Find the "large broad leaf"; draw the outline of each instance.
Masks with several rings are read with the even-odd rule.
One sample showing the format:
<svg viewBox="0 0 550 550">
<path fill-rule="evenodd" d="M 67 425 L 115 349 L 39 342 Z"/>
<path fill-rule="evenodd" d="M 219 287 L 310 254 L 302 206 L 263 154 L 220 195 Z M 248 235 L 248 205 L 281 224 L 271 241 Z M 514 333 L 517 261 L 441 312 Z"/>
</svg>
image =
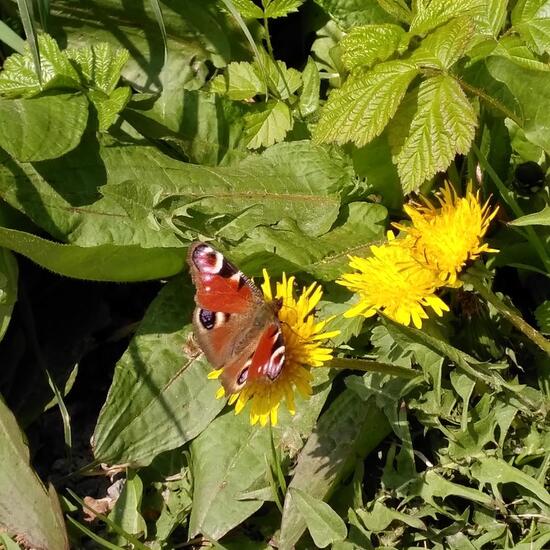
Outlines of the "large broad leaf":
<svg viewBox="0 0 550 550">
<path fill-rule="evenodd" d="M 91 247 L 84 247 L 55 243 L 28 233 L 0 227 L 0 245 L 26 256 L 40 265 L 56 273 L 75 278 L 102 281 L 130 282 L 162 278 L 176 274 L 183 268 L 185 255 L 182 248 L 143 248 L 138 245 L 119 246 L 108 244 Z"/>
<path fill-rule="evenodd" d="M 422 35 L 457 16 L 464 15 L 479 15 L 484 13 L 484 0 L 466 0 L 450 3 L 445 0 L 428 0 L 415 3 L 415 11 L 414 16 L 411 22 L 410 32 L 416 34 Z"/>
<path fill-rule="evenodd" d="M 416 67 L 409 62 L 397 61 L 389 61 L 378 65 L 370 72 L 353 74 L 347 80 L 342 88 L 332 92 L 321 113 L 321 118 L 315 130 L 314 135 L 315 140 L 319 142 L 335 142 L 341 144 L 351 141 L 359 146 L 365 145 L 381 133 L 390 119 L 395 113 L 410 83 L 417 73 Z"/>
<path fill-rule="evenodd" d="M 85 130 L 88 118 L 88 102 L 82 94 L 62 94 L 26 99 L 0 99 L 0 146 L 19 161 L 38 161 L 56 158 L 74 149 L 79 143 Z"/>
<path fill-rule="evenodd" d="M 216 382 L 206 380 L 211 368 L 202 355 L 190 349 L 188 342 L 192 329 L 189 323 L 192 311 L 191 298 L 194 291 L 182 284 L 182 279 L 175 279 L 164 288 L 148 310 L 142 323 L 124 355 L 117 364 L 112 384 L 98 420 L 93 437 L 94 455 L 98 461 L 110 463 L 130 463 L 134 465 L 146 465 L 161 452 L 176 448 L 198 435 L 223 408 L 224 402 L 215 398 Z"/>
<path fill-rule="evenodd" d="M 512 13 L 512 23 L 514 28 L 531 47 L 541 55 L 550 51 L 550 19 L 549 15 L 550 9 L 550 0 L 520 0 L 516 4 Z"/>
<path fill-rule="evenodd" d="M 259 227 L 250 233 L 250 238 L 236 247 L 233 256 L 243 271 L 251 275 L 259 275 L 263 267 L 269 267 L 270 274 L 277 274 L 284 270 L 291 272 L 306 272 L 319 279 L 331 281 L 344 272 L 348 264 L 348 254 L 359 254 L 368 252 L 370 244 L 383 238 L 387 211 L 382 205 L 355 202 L 343 208 L 335 228 L 319 237 L 312 237 L 299 230 L 296 222 L 289 220 L 283 221 L 273 227 Z"/>
<path fill-rule="evenodd" d="M 219 417 L 198 437 L 191 444 L 194 487 L 193 505 L 190 521 L 190 536 L 202 533 L 214 539 L 218 539 L 259 509 L 262 504 L 262 493 L 270 497 L 268 469 L 272 463 L 270 427 L 250 426 L 248 410 L 244 409 L 238 416 L 231 411 Z M 307 401 L 296 395 L 296 416 L 289 416 L 284 404 L 280 407 L 278 425 L 273 428 L 274 443 L 286 454 L 295 455 L 311 432 L 330 389 L 329 377 L 326 369 L 315 369 L 314 374 L 313 395 Z M 263 489 L 256 499 L 250 496 L 250 489 Z"/>
<path fill-rule="evenodd" d="M 457 154 L 464 154 L 468 152 L 475 133 L 476 116 L 473 108 L 457 81 L 450 76 L 442 75 L 426 79 L 420 85 L 416 94 L 411 92 L 390 128 L 390 138 L 394 145 L 396 163 L 405 194 L 417 189 L 425 180 L 448 167 Z"/>
<path fill-rule="evenodd" d="M 485 0 L 483 10 L 475 15 L 476 28 L 479 33 L 488 35 L 496 38 L 499 34 L 506 20 L 507 12 L 507 2 L 503 2 L 502 0 Z"/>
<path fill-rule="evenodd" d="M 499 57 L 492 57 L 485 62 L 492 77 L 506 85 L 515 97 L 521 106 L 523 114 L 523 122 L 522 126 L 526 137 L 531 142 L 544 148 L 546 152 L 550 152 L 550 111 L 547 107 L 550 100 L 550 73 L 541 71 L 530 70 L 520 66 L 507 59 Z"/>
<path fill-rule="evenodd" d="M 69 546 L 63 518 L 56 493 L 52 486 L 47 490 L 29 464 L 29 451 L 22 433 L 14 416 L 0 397 L 0 459 L 2 466 L 0 470 L 0 529 L 24 543 L 26 547 L 68 550 Z"/>
<path fill-rule="evenodd" d="M 365 401 L 352 390 L 345 390 L 334 401 L 320 419 L 317 426 L 301 452 L 289 488 L 297 488 L 318 499 L 326 500 L 339 483 L 354 467 L 357 460 L 361 460 L 385 438 L 391 430 L 384 414 L 375 404 L 373 400 Z M 286 496 L 279 540 L 279 547 L 284 548 L 291 548 L 301 537 L 307 525 L 289 490 Z"/>
<path fill-rule="evenodd" d="M 4 248 L 0 248 L 0 342 L 4 336 L 10 321 L 13 307 L 17 299 L 18 271 L 18 267 L 16 259 L 10 251 Z"/>
</svg>

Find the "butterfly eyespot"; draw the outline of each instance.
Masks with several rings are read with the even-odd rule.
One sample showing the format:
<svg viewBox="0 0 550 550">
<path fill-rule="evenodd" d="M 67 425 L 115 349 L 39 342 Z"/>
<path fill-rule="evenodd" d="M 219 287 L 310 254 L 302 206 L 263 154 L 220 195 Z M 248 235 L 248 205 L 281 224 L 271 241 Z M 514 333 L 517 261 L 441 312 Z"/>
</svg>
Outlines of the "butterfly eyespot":
<svg viewBox="0 0 550 550">
<path fill-rule="evenodd" d="M 237 383 L 239 386 L 242 385 L 246 382 L 248 374 L 249 368 L 250 367 L 245 367 L 240 373 L 237 379 Z"/>
<path fill-rule="evenodd" d="M 213 329 L 216 324 L 216 313 L 205 309 L 200 309 L 199 314 L 199 319 L 200 323 L 205 329 L 209 330 Z"/>
<path fill-rule="evenodd" d="M 192 260 L 198 270 L 202 273 L 218 274 L 222 269 L 225 261 L 222 254 L 205 244 L 199 244 L 193 249 L 192 256 Z"/>
</svg>

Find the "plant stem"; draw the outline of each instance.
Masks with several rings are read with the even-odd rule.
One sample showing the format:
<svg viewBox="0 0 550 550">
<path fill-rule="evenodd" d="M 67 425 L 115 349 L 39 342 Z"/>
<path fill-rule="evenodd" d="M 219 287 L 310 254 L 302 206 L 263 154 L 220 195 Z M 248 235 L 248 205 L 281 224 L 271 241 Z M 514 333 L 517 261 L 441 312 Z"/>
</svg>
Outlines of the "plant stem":
<svg viewBox="0 0 550 550">
<path fill-rule="evenodd" d="M 530 325 L 520 316 L 502 302 L 491 290 L 486 287 L 480 279 L 476 276 L 465 272 L 461 277 L 463 281 L 470 283 L 479 294 L 492 305 L 511 323 L 541 349 L 550 355 L 550 341 L 545 338 L 534 328 Z"/>
<path fill-rule="evenodd" d="M 355 358 L 341 358 L 337 357 L 332 359 L 328 366 L 332 368 L 356 370 L 364 372 L 375 372 L 383 374 L 388 374 L 404 378 L 414 378 L 420 375 L 422 373 L 409 368 L 373 361 Z"/>
</svg>

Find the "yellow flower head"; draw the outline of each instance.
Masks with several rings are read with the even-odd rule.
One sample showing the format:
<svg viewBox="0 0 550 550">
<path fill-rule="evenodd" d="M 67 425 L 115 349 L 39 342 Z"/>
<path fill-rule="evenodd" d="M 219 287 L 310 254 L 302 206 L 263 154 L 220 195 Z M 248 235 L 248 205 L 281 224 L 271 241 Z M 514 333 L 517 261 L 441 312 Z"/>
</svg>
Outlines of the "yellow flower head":
<svg viewBox="0 0 550 550">
<path fill-rule="evenodd" d="M 285 363 L 278 377 L 273 381 L 268 378 L 257 379 L 248 381 L 242 390 L 229 396 L 228 404 L 235 404 L 235 413 L 239 414 L 250 400 L 250 424 L 260 423 L 263 427 L 270 420 L 272 425 L 277 425 L 279 404 L 284 399 L 290 413 L 295 414 L 294 390 L 296 390 L 306 399 L 312 394 L 310 368 L 321 366 L 332 358 L 333 349 L 323 346 L 322 342 L 337 335 L 340 331 L 322 332 L 330 320 L 316 321 L 314 311 L 322 296 L 322 289 L 316 282 L 304 289 L 298 298 L 294 298 L 294 277 L 287 278 L 283 272 L 282 282 L 277 282 L 275 295 L 273 295 L 270 281 L 267 271 L 263 269 L 264 281 L 261 287 L 266 300 L 280 299 L 283 303 L 278 313 L 285 345 Z M 218 378 L 222 369 L 209 373 L 209 378 Z M 216 396 L 220 398 L 226 394 L 222 386 Z"/>
<path fill-rule="evenodd" d="M 469 184 L 465 197 L 458 197 L 453 187 L 448 182 L 436 196 L 440 206 L 435 206 L 430 200 L 422 197 L 423 205 L 413 202 L 404 207 L 412 222 L 412 226 L 394 225 L 414 239 L 414 250 L 416 258 L 435 272 L 443 284 L 449 286 L 460 286 L 457 276 L 467 261 L 475 259 L 483 252 L 498 252 L 482 242 L 490 222 L 496 215 L 498 207 L 491 210 L 487 201 L 483 206 L 480 202 L 479 191 L 474 194 Z"/>
<path fill-rule="evenodd" d="M 448 306 L 434 294 L 440 284 L 432 270 L 426 268 L 412 256 L 412 239 L 396 239 L 393 233 L 388 231 L 388 242 L 381 246 L 372 245 L 370 248 L 372 256 L 368 258 L 350 256 L 350 267 L 358 271 L 354 273 L 345 274 L 336 282 L 357 293 L 359 297 L 358 303 L 343 315 L 347 317 L 361 315 L 368 317 L 375 315 L 378 311 L 384 312 L 387 316 L 404 325 L 410 325 L 411 319 L 416 327 L 421 328 L 423 319 L 429 318 L 425 310 L 428 306 L 439 315 L 448 310 Z"/>
</svg>

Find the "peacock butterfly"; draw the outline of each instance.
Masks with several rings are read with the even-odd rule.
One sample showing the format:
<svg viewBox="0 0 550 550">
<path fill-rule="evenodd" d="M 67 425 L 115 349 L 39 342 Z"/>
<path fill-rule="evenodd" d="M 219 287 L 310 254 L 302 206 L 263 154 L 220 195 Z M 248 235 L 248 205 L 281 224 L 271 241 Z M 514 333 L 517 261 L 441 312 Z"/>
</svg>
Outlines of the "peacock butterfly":
<svg viewBox="0 0 550 550">
<path fill-rule="evenodd" d="M 223 369 L 220 378 L 226 394 L 234 394 L 243 389 L 247 383 L 257 380 L 274 381 L 280 374 L 285 364 L 285 346 L 278 314 L 282 304 L 279 300 L 266 301 L 259 289 L 218 251 L 204 242 L 194 242 L 189 246 L 188 261 L 193 282 L 196 288 L 195 300 L 196 306 L 193 316 L 194 332 L 199 345 L 214 369 Z"/>
</svg>

